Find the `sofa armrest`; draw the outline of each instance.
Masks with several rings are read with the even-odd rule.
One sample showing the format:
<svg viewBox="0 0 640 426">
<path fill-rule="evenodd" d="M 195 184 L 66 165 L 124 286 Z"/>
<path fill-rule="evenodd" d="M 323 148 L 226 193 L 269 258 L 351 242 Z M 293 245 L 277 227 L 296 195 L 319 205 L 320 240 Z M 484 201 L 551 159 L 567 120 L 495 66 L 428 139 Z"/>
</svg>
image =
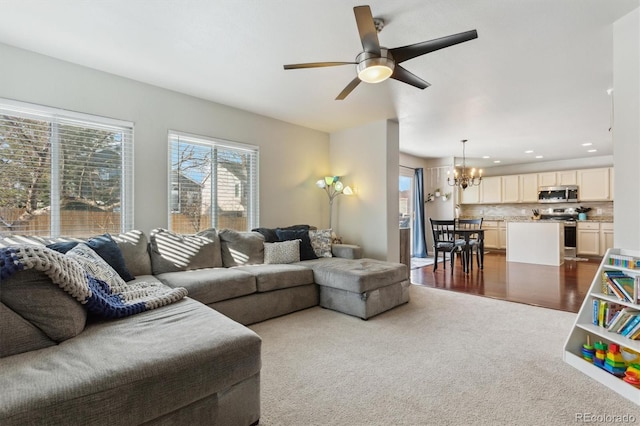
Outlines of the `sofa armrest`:
<svg viewBox="0 0 640 426">
<path fill-rule="evenodd" d="M 334 257 L 349 259 L 358 259 L 362 258 L 362 249 L 359 245 L 341 244 L 332 244 L 332 253 Z"/>
</svg>

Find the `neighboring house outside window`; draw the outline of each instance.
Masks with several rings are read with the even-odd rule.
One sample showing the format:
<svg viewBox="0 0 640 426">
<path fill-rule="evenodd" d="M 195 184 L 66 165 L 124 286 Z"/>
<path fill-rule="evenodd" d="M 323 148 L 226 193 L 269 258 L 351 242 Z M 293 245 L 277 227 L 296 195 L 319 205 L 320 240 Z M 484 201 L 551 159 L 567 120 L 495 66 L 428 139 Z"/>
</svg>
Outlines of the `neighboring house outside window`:
<svg viewBox="0 0 640 426">
<path fill-rule="evenodd" d="M 35 235 L 49 237 L 66 236 L 85 237 L 103 233 L 119 233 L 133 228 L 133 123 L 36 105 L 0 99 L 0 236 L 17 235 Z"/>
<path fill-rule="evenodd" d="M 169 221 L 171 230 L 180 233 L 194 233 L 212 227 L 219 229 L 227 228 L 242 231 L 246 231 L 258 226 L 258 149 L 254 146 L 177 132 L 169 131 L 170 182 L 170 204 Z"/>
</svg>

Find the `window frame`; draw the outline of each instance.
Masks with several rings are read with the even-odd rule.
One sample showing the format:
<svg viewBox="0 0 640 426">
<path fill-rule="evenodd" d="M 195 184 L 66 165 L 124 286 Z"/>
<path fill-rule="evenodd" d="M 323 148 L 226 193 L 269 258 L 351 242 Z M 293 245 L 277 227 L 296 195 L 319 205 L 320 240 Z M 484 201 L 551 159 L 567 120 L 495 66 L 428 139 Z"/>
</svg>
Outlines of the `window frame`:
<svg viewBox="0 0 640 426">
<path fill-rule="evenodd" d="M 21 118 L 46 122 L 52 124 L 50 170 L 51 174 L 50 193 L 50 224 L 48 237 L 60 237 L 63 218 L 60 202 L 61 190 L 59 176 L 59 170 L 61 146 L 64 142 L 59 139 L 58 126 L 63 125 L 85 126 L 88 128 L 115 131 L 122 133 L 121 157 L 120 208 L 120 221 L 119 228 L 120 232 L 126 232 L 134 229 L 134 175 L 133 171 L 134 163 L 134 140 L 135 124 L 129 121 L 74 111 L 32 103 L 3 98 L 0 98 L 0 114 L 11 115 Z M 99 231 L 87 229 L 87 233 L 94 234 Z"/>
<path fill-rule="evenodd" d="M 167 138 L 168 142 L 168 180 L 167 184 L 169 200 L 168 201 L 167 217 L 168 229 L 173 230 L 172 217 L 173 209 L 172 188 L 172 170 L 173 149 L 172 144 L 176 137 L 194 145 L 210 147 L 212 150 L 216 148 L 249 153 L 253 157 L 250 166 L 250 174 L 246 183 L 242 181 L 239 189 L 240 193 L 247 192 L 247 227 L 246 232 L 259 226 L 259 165 L 260 153 L 259 146 L 250 144 L 232 141 L 220 138 L 200 135 L 186 132 L 169 129 Z M 215 208 L 214 203 L 211 203 L 210 212 L 211 221 L 209 226 L 213 228 L 219 228 L 219 218 Z M 213 200 L 216 185 L 212 181 L 211 190 L 212 191 L 211 198 Z M 178 204 L 180 207 L 180 202 L 178 197 Z M 211 165 L 215 163 L 212 160 Z"/>
</svg>

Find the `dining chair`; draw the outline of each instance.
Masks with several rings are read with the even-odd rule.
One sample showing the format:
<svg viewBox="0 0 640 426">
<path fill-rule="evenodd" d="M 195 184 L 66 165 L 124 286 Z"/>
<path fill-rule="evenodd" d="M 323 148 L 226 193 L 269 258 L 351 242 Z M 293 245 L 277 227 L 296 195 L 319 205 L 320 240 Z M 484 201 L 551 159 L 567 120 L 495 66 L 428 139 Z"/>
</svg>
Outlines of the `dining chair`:
<svg viewBox="0 0 640 426">
<path fill-rule="evenodd" d="M 468 247 L 465 247 L 466 252 L 468 253 L 468 257 L 465 259 L 468 263 L 469 270 L 473 268 L 473 254 L 475 250 L 477 264 L 480 268 L 480 264 L 479 241 L 478 234 L 470 234 L 468 238 Z M 456 219 L 456 229 L 473 230 L 482 229 L 483 218 L 478 219 Z M 458 236 L 455 238 L 459 238 Z"/>
<path fill-rule="evenodd" d="M 449 253 L 452 274 L 453 272 L 455 255 L 462 253 L 462 250 L 465 244 L 465 241 L 456 238 L 455 229 L 455 220 L 434 220 L 429 218 L 433 235 L 434 245 L 434 266 L 433 271 L 437 270 L 438 264 L 438 253 L 442 251 L 443 264 L 443 268 L 446 269 L 446 253 Z"/>
</svg>

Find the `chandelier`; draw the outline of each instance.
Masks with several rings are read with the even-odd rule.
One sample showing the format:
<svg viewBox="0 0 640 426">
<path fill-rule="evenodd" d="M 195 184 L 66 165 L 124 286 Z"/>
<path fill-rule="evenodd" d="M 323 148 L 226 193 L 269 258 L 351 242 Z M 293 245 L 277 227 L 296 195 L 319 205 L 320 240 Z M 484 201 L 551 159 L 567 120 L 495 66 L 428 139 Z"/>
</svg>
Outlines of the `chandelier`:
<svg viewBox="0 0 640 426">
<path fill-rule="evenodd" d="M 475 168 L 471 169 L 470 174 L 466 174 L 468 173 L 466 166 L 465 149 L 466 138 L 461 141 L 463 145 L 462 170 L 458 171 L 458 169 L 454 169 L 454 173 L 453 180 L 451 177 L 447 177 L 447 182 L 449 186 L 454 186 L 462 188 L 463 190 L 470 186 L 477 186 L 481 184 L 482 178 L 482 170 L 479 170 L 479 174 L 477 177 L 475 176 L 476 170 Z M 450 170 L 446 173 L 450 176 Z"/>
</svg>

